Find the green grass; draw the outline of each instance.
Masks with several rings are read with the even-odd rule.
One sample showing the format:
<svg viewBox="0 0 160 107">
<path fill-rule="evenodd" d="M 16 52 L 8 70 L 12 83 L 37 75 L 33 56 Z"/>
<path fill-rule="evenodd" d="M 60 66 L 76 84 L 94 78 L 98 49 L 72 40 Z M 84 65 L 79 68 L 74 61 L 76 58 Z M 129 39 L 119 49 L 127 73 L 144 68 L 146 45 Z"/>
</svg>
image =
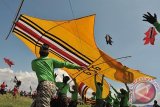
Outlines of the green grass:
<svg viewBox="0 0 160 107">
<path fill-rule="evenodd" d="M 31 98 L 18 96 L 15 98 L 15 96 L 14 98 L 12 94 L 8 94 L 2 95 L 0 93 L 0 107 L 30 107 L 31 103 L 32 103 L 32 99 Z M 91 107 L 88 105 L 78 105 L 78 107 Z"/>
<path fill-rule="evenodd" d="M 18 96 L 16 98 L 12 96 L 14 95 L 11 94 L 6 94 L 4 95 L 0 95 L 0 107 L 30 107 L 31 103 L 32 103 L 32 99 L 26 97 L 22 97 Z"/>
</svg>

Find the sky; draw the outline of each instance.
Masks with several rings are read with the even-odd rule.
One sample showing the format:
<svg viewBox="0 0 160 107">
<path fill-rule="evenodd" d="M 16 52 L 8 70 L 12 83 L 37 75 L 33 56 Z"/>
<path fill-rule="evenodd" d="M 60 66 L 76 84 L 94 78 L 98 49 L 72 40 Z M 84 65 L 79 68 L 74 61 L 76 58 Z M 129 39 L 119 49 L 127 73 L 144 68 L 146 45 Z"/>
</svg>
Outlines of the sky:
<svg viewBox="0 0 160 107">
<path fill-rule="evenodd" d="M 95 40 L 98 47 L 113 58 L 117 58 L 125 56 L 133 56 L 125 60 L 119 60 L 123 64 L 131 68 L 139 70 L 142 72 L 156 77 L 156 81 L 160 84 L 160 68 L 159 64 L 160 60 L 160 34 L 156 35 L 155 45 L 144 45 L 143 37 L 145 37 L 144 33 L 152 26 L 148 23 L 143 21 L 143 13 L 150 12 L 151 14 L 156 13 L 159 21 L 160 19 L 160 5 L 159 7 L 160 1 L 158 0 L 69 0 L 52 0 L 25 0 L 22 8 L 19 14 L 27 14 L 27 15 L 50 20 L 70 20 L 70 19 L 82 17 L 93 14 L 96 14 L 95 24 L 94 31 Z M 8 66 L 4 63 L 3 59 L 4 57 L 9 58 L 14 61 L 15 65 L 11 69 L 15 72 L 33 72 L 31 69 L 31 61 L 36 58 L 26 46 L 15 36 L 14 36 L 12 32 L 7 40 L 5 39 L 10 29 L 21 0 L 0 0 L 0 69 L 8 68 Z M 105 39 L 105 34 L 109 34 L 112 38 L 113 42 L 112 46 L 106 44 Z M 117 88 L 124 87 L 124 85 L 120 83 L 114 82 L 108 79 L 106 80 L 110 83 L 113 83 Z M 69 6 L 71 2 L 71 7 Z"/>
</svg>

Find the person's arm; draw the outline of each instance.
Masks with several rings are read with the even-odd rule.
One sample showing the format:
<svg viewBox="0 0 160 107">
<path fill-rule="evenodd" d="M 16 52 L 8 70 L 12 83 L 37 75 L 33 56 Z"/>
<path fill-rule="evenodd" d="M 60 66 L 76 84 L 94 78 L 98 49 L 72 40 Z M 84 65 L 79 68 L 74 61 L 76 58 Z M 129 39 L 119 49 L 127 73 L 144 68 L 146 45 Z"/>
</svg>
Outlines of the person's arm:
<svg viewBox="0 0 160 107">
<path fill-rule="evenodd" d="M 97 75 L 95 72 L 94 76 L 94 80 L 96 88 L 97 86 L 96 75 Z"/>
<path fill-rule="evenodd" d="M 148 14 L 144 14 L 143 17 L 144 19 L 142 20 L 148 22 L 153 25 L 154 25 L 158 32 L 160 32 L 160 24 L 157 20 L 157 16 L 154 12 L 154 16 L 152 15 L 148 12 L 146 13 Z"/>
<path fill-rule="evenodd" d="M 159 33 L 160 33 L 160 23 L 158 22 L 156 22 L 153 24 Z"/>
<path fill-rule="evenodd" d="M 118 96 L 119 92 L 111 85 L 110 84 L 111 87 L 116 93 Z"/>
<path fill-rule="evenodd" d="M 108 96 L 113 100 L 114 100 L 116 99 L 111 96 L 113 95 Z"/>
<path fill-rule="evenodd" d="M 102 82 L 101 80 L 102 87 L 103 85 L 104 81 L 103 83 L 104 79 L 104 73 L 102 76 Z"/>
<path fill-rule="evenodd" d="M 78 85 L 76 81 L 76 78 L 73 78 L 74 83 L 75 83 L 76 90 L 78 93 Z"/>
<path fill-rule="evenodd" d="M 81 69 L 82 67 L 75 64 L 71 64 L 73 63 L 59 61 L 55 59 L 52 59 L 54 64 L 54 67 L 57 68 L 63 68 L 64 67 L 72 69 Z"/>
<path fill-rule="evenodd" d="M 129 94 L 130 91 L 128 86 L 126 82 L 125 84 L 126 88 Z"/>
</svg>

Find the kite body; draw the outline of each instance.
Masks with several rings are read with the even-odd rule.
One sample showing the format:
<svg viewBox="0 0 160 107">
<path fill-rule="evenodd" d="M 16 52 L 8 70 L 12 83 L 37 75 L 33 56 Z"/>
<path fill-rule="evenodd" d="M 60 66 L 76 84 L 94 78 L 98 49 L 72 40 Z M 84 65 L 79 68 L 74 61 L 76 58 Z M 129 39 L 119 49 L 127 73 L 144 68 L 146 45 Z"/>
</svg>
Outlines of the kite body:
<svg viewBox="0 0 160 107">
<path fill-rule="evenodd" d="M 154 27 L 150 27 L 146 33 L 145 32 L 146 37 L 142 40 L 146 41 L 144 43 L 144 45 L 151 43 L 149 44 L 154 45 L 155 39 L 156 34 L 157 35 L 156 29 Z"/>
<path fill-rule="evenodd" d="M 13 66 L 14 64 L 10 59 L 6 58 L 4 58 L 5 63 L 8 64 L 8 65 L 11 69 L 12 64 Z"/>
<path fill-rule="evenodd" d="M 110 35 L 106 35 L 105 40 L 106 38 L 106 43 L 112 45 L 112 41 L 113 43 L 112 38 Z"/>
</svg>

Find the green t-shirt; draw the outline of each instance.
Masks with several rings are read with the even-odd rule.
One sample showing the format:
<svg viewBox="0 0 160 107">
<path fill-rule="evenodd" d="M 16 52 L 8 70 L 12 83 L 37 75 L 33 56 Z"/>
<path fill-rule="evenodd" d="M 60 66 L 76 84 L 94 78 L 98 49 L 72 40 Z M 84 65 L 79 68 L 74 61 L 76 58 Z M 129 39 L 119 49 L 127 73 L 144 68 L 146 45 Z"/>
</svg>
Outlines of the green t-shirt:
<svg viewBox="0 0 160 107">
<path fill-rule="evenodd" d="M 77 101 L 78 99 L 78 92 L 76 91 L 70 91 L 72 95 L 71 94 L 71 98 L 73 101 Z"/>
<path fill-rule="evenodd" d="M 126 94 L 122 95 L 121 93 L 120 97 L 121 97 L 120 105 L 125 106 L 123 107 L 129 106 L 129 93 L 127 91 Z"/>
<path fill-rule="evenodd" d="M 111 104 L 112 104 L 112 99 L 110 95 L 104 100 L 108 103 Z"/>
<path fill-rule="evenodd" d="M 79 69 L 80 67 L 80 66 L 73 64 L 72 64 L 68 62 L 62 62 L 52 58 L 44 57 L 39 57 L 41 58 L 34 59 L 31 64 L 32 64 L 32 70 L 35 71 L 39 82 L 42 81 L 53 81 L 53 82 L 55 81 L 55 77 L 53 73 L 54 72 L 54 68 L 62 68 L 64 67 L 72 69 Z"/>
<path fill-rule="evenodd" d="M 69 89 L 69 84 L 65 84 L 62 82 L 56 82 L 56 86 L 58 87 L 60 93 L 64 94 L 68 94 L 67 93 Z"/>
<path fill-rule="evenodd" d="M 96 99 L 102 99 L 103 86 L 102 88 L 102 86 L 98 86 L 96 82 Z"/>
</svg>

